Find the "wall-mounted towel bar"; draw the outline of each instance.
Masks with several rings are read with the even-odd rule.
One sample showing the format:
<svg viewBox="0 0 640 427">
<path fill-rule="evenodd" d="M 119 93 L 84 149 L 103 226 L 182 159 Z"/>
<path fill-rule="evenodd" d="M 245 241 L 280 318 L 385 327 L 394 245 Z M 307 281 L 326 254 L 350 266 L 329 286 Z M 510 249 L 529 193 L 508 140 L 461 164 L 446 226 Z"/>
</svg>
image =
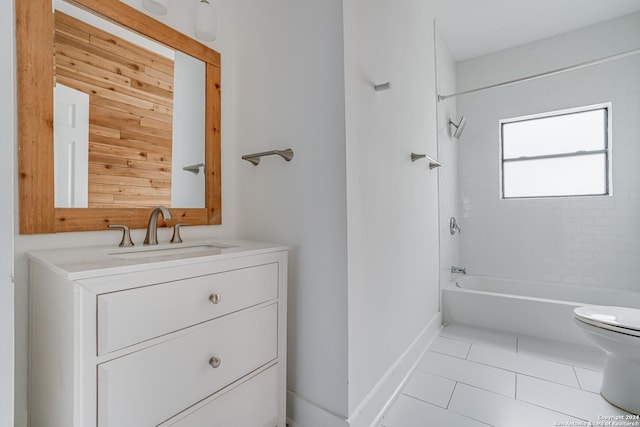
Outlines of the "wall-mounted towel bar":
<svg viewBox="0 0 640 427">
<path fill-rule="evenodd" d="M 442 166 L 442 164 L 436 160 L 425 154 L 421 154 L 411 153 L 411 158 L 412 162 L 414 162 L 419 159 L 426 158 L 429 162 L 429 168 L 432 169 Z"/>
<path fill-rule="evenodd" d="M 242 159 L 248 161 L 256 166 L 260 163 L 261 157 L 266 156 L 273 155 L 277 155 L 281 157 L 287 161 L 289 161 L 293 158 L 294 154 L 293 150 L 289 148 L 284 150 L 274 150 L 270 151 L 251 154 L 242 156 Z"/>
<path fill-rule="evenodd" d="M 200 171 L 200 168 L 204 168 L 204 163 L 198 163 L 200 164 L 196 164 L 183 167 L 183 170 L 190 172 L 191 172 L 196 175 L 198 175 Z"/>
</svg>

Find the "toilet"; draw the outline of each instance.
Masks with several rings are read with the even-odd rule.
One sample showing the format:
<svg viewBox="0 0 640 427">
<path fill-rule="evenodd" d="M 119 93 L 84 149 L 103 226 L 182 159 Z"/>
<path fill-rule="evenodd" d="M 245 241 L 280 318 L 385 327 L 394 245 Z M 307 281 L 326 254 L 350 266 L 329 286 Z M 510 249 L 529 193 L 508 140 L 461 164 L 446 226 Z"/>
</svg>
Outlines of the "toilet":
<svg viewBox="0 0 640 427">
<path fill-rule="evenodd" d="M 631 308 L 608 306 L 585 306 L 574 309 L 574 315 L 576 323 L 594 343 L 606 352 L 606 358 L 601 389 L 601 395 L 610 403 L 633 414 L 640 414 L 640 310 Z"/>
</svg>

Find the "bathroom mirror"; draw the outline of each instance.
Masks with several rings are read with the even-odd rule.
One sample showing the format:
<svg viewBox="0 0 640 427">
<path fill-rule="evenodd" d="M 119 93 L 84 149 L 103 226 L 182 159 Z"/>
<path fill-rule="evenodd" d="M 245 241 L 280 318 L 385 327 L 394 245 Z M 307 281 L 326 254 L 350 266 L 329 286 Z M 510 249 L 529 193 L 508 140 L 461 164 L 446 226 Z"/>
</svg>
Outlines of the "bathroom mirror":
<svg viewBox="0 0 640 427">
<path fill-rule="evenodd" d="M 75 181 L 60 184 L 59 171 L 69 170 L 69 163 L 75 163 L 74 150 L 66 148 L 62 155 L 54 154 L 54 123 L 69 119 L 69 109 L 54 110 L 54 84 L 70 83 L 67 76 L 56 76 L 55 68 L 69 68 L 73 59 L 60 55 L 54 60 L 55 17 L 59 12 L 52 14 L 51 0 L 17 1 L 18 97 L 20 204 L 20 233 L 27 234 L 106 229 L 109 223 L 124 223 L 133 228 L 144 228 L 152 205 L 170 205 L 176 220 L 196 225 L 221 224 L 220 150 L 220 54 L 119 1 L 81 0 L 67 2 L 94 15 L 147 38 L 175 51 L 175 58 L 185 58 L 197 68 L 201 67 L 206 89 L 192 91 L 193 95 L 204 94 L 200 110 L 193 106 L 181 108 L 181 112 L 192 110 L 187 116 L 202 115 L 205 123 L 200 129 L 205 141 L 200 157 L 184 158 L 177 160 L 170 147 L 177 142 L 175 138 L 157 138 L 153 129 L 162 129 L 157 133 L 162 136 L 175 132 L 175 123 L 169 124 L 165 115 L 161 124 L 148 119 L 146 128 L 151 135 L 148 141 L 143 141 L 147 148 L 157 143 L 158 152 L 141 148 L 139 138 L 104 136 L 94 117 L 89 121 L 95 135 L 90 139 L 110 138 L 122 148 L 101 146 L 103 153 L 93 154 L 93 160 L 108 155 L 117 160 L 124 166 L 141 163 L 127 157 L 126 151 L 133 157 L 155 156 L 156 161 L 164 157 L 173 161 L 163 166 L 159 161 L 141 168 L 155 167 L 175 177 L 177 169 L 189 178 L 198 176 L 202 183 L 200 193 L 204 194 L 202 208 L 195 202 L 166 195 L 174 193 L 183 197 L 187 192 L 165 188 L 159 192 L 166 198 L 142 197 L 153 189 L 154 181 L 146 171 L 138 172 L 144 177 L 138 181 L 152 181 L 152 186 L 123 196 L 125 184 L 113 181 L 124 174 L 113 172 L 117 165 L 107 164 L 100 165 L 108 173 L 102 175 L 91 173 L 97 180 L 92 187 L 103 190 L 102 200 L 119 200 L 120 203 L 87 202 L 70 203 Z M 69 36 L 70 43 L 86 34 L 88 27 L 75 26 L 66 17 L 61 33 Z M 175 96 L 168 102 L 160 102 L 159 108 L 179 102 L 178 87 L 181 83 L 176 79 Z M 55 157 L 68 159 L 64 168 L 56 168 L 54 161 Z M 164 185 L 172 185 L 175 178 L 161 179 L 156 177 L 155 184 L 162 181 Z M 125 74 L 116 68 L 111 77 L 118 78 Z M 107 44 L 118 45 L 114 36 L 108 39 Z M 114 91 L 108 84 L 102 88 L 106 93 Z M 134 146 L 123 146 L 129 140 L 135 140 Z M 98 90 L 90 88 L 84 92 L 92 94 Z M 114 101 L 107 96 L 102 103 Z M 131 206 L 120 202 L 130 200 Z M 130 116 L 131 111 L 119 111 Z M 199 125 L 186 125 L 195 129 Z M 151 92 L 159 90 L 151 87 Z M 89 206 L 84 208 L 70 206 Z"/>
</svg>

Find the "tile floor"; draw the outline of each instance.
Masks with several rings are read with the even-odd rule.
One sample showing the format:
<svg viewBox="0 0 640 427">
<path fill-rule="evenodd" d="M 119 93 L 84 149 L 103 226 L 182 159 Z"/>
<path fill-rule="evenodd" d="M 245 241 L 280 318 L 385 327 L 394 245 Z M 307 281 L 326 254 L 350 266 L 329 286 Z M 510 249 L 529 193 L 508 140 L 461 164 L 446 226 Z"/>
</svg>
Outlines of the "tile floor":
<svg viewBox="0 0 640 427">
<path fill-rule="evenodd" d="M 473 427 L 477 426 L 516 427 L 600 426 L 611 425 L 640 426 L 640 421 L 610 418 L 627 413 L 607 403 L 599 394 L 604 354 L 594 349 L 456 325 L 448 325 L 433 343 L 395 401 L 381 421 L 380 427 Z"/>
</svg>

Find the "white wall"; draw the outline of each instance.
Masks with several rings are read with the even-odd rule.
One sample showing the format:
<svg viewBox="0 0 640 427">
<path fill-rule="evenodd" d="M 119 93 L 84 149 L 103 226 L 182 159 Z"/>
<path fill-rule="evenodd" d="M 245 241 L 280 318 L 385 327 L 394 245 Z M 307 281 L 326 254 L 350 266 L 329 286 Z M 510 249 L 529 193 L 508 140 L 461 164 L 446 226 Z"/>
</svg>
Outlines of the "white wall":
<svg viewBox="0 0 640 427">
<path fill-rule="evenodd" d="M 428 5 L 415 1 L 365 3 L 356 1 L 302 2 L 282 0 L 265 4 L 259 2 L 236 9 L 237 74 L 241 83 L 234 107 L 243 113 L 236 139 L 241 154 L 290 147 L 296 152 L 290 164 L 278 158 L 265 158 L 258 167 L 243 162 L 239 168 L 238 236 L 246 238 L 283 241 L 292 244 L 289 283 L 289 416 L 294 425 L 316 427 L 368 425 L 375 418 L 429 338 L 439 323 L 438 309 L 437 171 L 429 171 L 425 162 L 411 164 L 411 150 L 437 156 L 433 38 Z M 392 80 L 393 90 L 375 94 L 372 83 Z"/>
<path fill-rule="evenodd" d="M 238 235 L 243 238 L 276 241 L 291 244 L 289 277 L 288 352 L 289 417 L 306 427 L 327 427 L 347 417 L 347 312 L 344 93 L 342 31 L 342 4 L 341 0 L 319 1 L 276 0 L 269 2 L 256 1 L 239 4 L 232 19 L 235 24 L 237 66 L 232 72 L 238 76 L 238 95 L 232 108 L 241 116 L 235 139 L 238 149 L 238 186 L 240 193 L 238 212 Z M 290 163 L 276 156 L 263 158 L 258 167 L 239 159 L 240 155 L 290 147 L 296 154 Z"/>
<path fill-rule="evenodd" d="M 349 288 L 348 294 L 349 340 L 349 414 L 354 426 L 370 420 L 369 403 L 378 399 L 377 394 L 387 393 L 387 379 L 406 367 L 399 366 L 415 357 L 413 342 L 425 337 L 427 327 L 438 315 L 438 225 L 437 170 L 430 171 L 425 160 L 412 163 L 409 155 L 413 152 L 437 156 L 434 47 L 432 6 L 427 2 L 417 0 L 387 1 L 344 1 L 347 160 L 348 264 Z M 391 81 L 391 90 L 375 92 L 373 85 Z"/>
<path fill-rule="evenodd" d="M 439 171 L 439 228 L 440 250 L 440 287 L 445 286 L 451 277 L 451 266 L 459 266 L 459 250 L 460 234 L 451 235 L 449 225 L 450 218 L 455 217 L 461 228 L 465 226 L 459 214 L 458 155 L 459 140 L 452 138 L 450 120 L 458 123 L 460 118 L 457 112 L 455 97 L 437 103 L 438 149 L 438 159 L 444 165 Z M 441 95 L 456 93 L 456 64 L 444 39 L 438 31 L 436 33 L 437 92 Z"/>
<path fill-rule="evenodd" d="M 0 56 L 5 59 L 0 65 L 0 81 L 4 84 L 3 95 L 0 99 L 0 128 L 2 132 L 0 139 L 0 216 L 3 220 L 0 223 L 0 382 L 0 426 L 9 426 L 13 424 L 14 415 L 14 286 L 12 281 L 13 267 L 13 185 L 15 134 L 15 91 L 14 87 L 15 71 L 13 59 L 15 55 L 14 40 L 14 13 L 12 0 L 3 0 L 0 4 L 4 13 L 0 16 Z"/>
<path fill-rule="evenodd" d="M 640 54 L 628 58 L 535 81 L 458 98 L 458 112 L 468 118 L 466 130 L 460 141 L 460 180 L 464 230 L 461 236 L 461 261 L 471 273 L 588 285 L 592 286 L 640 290 L 638 279 L 640 252 L 640 169 L 637 165 L 640 155 L 640 102 Z M 500 200 L 498 119 L 598 103 L 613 102 L 613 197 L 519 200 Z M 561 67 L 640 47 L 640 12 L 613 21 L 509 50 L 459 63 L 457 80 L 459 91 Z"/>
</svg>

